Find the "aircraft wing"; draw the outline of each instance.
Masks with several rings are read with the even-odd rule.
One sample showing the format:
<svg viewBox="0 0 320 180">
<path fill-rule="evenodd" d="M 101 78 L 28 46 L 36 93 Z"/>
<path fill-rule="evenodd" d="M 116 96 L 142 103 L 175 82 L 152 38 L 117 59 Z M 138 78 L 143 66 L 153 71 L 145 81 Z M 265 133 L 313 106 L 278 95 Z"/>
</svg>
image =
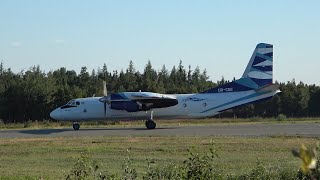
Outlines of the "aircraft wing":
<svg viewBox="0 0 320 180">
<path fill-rule="evenodd" d="M 175 96 L 156 93 L 150 92 L 127 92 L 123 93 L 120 93 L 112 94 L 111 99 L 111 104 L 110 108 L 116 110 L 125 110 L 128 112 L 146 111 L 157 108 L 164 108 L 172 106 L 173 106 L 179 103 Z"/>
<path fill-rule="evenodd" d="M 162 94 L 158 93 L 148 92 L 134 92 L 130 94 L 131 98 L 129 99 L 157 99 L 161 98 L 176 99 L 175 97 Z"/>
</svg>

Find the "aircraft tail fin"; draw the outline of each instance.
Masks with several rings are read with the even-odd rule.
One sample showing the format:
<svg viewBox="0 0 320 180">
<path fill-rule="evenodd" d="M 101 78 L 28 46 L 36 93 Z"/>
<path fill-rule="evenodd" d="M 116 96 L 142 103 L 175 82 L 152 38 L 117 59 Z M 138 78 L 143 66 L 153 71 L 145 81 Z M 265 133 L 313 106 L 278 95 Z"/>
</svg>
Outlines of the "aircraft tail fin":
<svg viewBox="0 0 320 180">
<path fill-rule="evenodd" d="M 263 43 L 259 43 L 256 47 L 248 64 L 244 73 L 243 74 L 242 78 L 249 78 L 260 87 L 270 84 L 272 84 L 273 78 L 273 45 Z"/>
<path fill-rule="evenodd" d="M 259 43 L 256 47 L 244 72 L 241 78 L 236 80 L 208 90 L 202 93 L 215 93 L 230 92 L 234 92 L 251 90 L 255 90 L 273 83 L 273 45 L 264 43 Z"/>
</svg>

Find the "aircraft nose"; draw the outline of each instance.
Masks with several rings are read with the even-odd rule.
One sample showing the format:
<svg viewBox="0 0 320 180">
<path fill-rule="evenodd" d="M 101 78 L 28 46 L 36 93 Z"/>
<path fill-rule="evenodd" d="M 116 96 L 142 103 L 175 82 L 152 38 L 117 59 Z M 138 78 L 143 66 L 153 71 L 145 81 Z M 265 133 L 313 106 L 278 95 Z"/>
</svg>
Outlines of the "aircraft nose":
<svg viewBox="0 0 320 180">
<path fill-rule="evenodd" d="M 59 120 L 61 116 L 60 109 L 61 108 L 58 108 L 54 110 L 50 113 L 50 117 L 56 120 Z"/>
</svg>

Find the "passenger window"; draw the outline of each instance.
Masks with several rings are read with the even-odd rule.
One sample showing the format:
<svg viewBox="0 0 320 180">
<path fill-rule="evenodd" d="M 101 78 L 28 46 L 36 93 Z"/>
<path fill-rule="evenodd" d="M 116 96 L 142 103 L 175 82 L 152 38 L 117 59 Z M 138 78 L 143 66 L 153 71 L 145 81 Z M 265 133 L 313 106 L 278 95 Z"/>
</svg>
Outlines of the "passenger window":
<svg viewBox="0 0 320 180">
<path fill-rule="evenodd" d="M 80 102 L 77 101 L 76 104 L 78 107 L 80 104 Z"/>
</svg>

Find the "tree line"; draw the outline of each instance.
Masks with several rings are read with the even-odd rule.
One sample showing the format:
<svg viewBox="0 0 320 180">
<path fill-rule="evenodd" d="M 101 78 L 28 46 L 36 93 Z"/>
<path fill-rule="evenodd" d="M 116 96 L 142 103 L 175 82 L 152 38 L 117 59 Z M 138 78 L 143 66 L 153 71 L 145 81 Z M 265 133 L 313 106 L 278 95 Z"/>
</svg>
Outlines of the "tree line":
<svg viewBox="0 0 320 180">
<path fill-rule="evenodd" d="M 50 119 L 49 114 L 53 109 L 66 103 L 71 99 L 83 97 L 98 96 L 102 96 L 102 82 L 107 81 L 107 88 L 109 93 L 127 91 L 147 91 L 163 93 L 193 93 L 202 92 L 210 88 L 229 82 L 222 77 L 218 82 L 210 81 L 206 70 L 201 71 L 199 67 L 192 69 L 190 65 L 186 68 L 181 61 L 177 66 L 173 66 L 169 71 L 164 64 L 158 71 L 153 68 L 150 61 L 146 64 L 143 73 L 136 70 L 132 61 L 130 61 L 128 67 L 124 70 L 117 71 L 117 70 L 110 71 L 106 64 L 96 70 L 89 72 L 86 67 L 82 67 L 79 74 L 72 70 L 68 70 L 63 67 L 53 71 L 45 72 L 38 66 L 34 66 L 24 72 L 15 73 L 9 68 L 5 68 L 2 62 L 0 65 L 0 119 L 5 123 L 24 122 L 30 120 L 39 120 Z M 275 96 L 270 100 L 262 103 L 254 104 L 238 108 L 233 111 L 233 115 L 239 117 L 275 117 L 281 114 L 291 117 L 311 117 L 320 116 L 320 87 L 316 85 L 308 85 L 301 82 L 297 83 L 293 80 L 285 83 L 279 83 L 282 93 Z"/>
</svg>

